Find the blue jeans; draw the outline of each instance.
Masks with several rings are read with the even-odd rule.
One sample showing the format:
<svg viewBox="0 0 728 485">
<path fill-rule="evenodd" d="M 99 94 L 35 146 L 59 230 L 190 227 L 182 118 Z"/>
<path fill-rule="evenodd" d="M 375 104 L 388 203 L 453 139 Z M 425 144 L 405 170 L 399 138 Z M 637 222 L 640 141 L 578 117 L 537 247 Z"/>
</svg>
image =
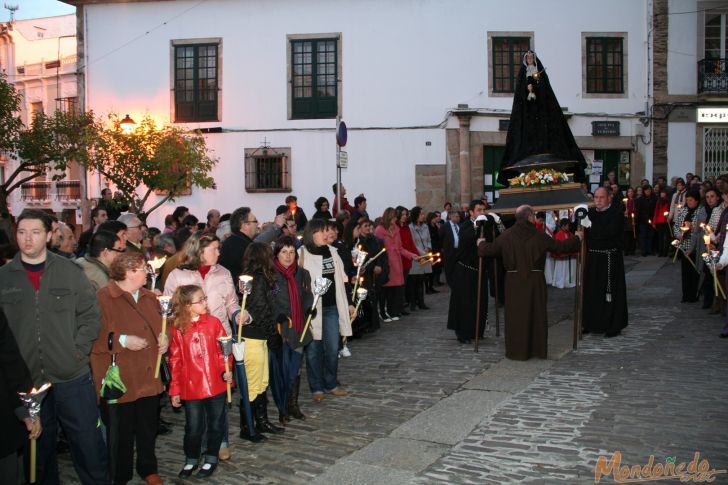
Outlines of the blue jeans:
<svg viewBox="0 0 728 485">
<path fill-rule="evenodd" d="M 206 449 L 204 461 L 208 463 L 217 463 L 219 450 L 224 434 L 224 410 L 226 403 L 226 393 L 223 392 L 215 396 L 199 400 L 184 400 L 185 418 L 186 416 L 184 442 L 183 446 L 187 464 L 197 464 L 201 453 L 202 444 L 201 444 L 205 423 L 207 424 Z"/>
<path fill-rule="evenodd" d="M 322 316 L 322 339 L 311 341 L 306 350 L 307 375 L 311 392 L 316 393 L 332 391 L 338 386 L 337 377 L 339 341 L 339 326 L 338 311 L 336 306 L 323 307 Z"/>
<path fill-rule="evenodd" d="M 59 485 L 59 473 L 56 452 L 56 446 L 59 421 L 62 426 L 68 440 L 74 466 L 81 482 L 85 485 L 97 485 L 110 484 L 108 455 L 106 445 L 103 439 L 93 380 L 90 373 L 71 381 L 53 384 L 42 402 L 41 413 L 41 423 L 43 431 L 37 442 L 37 483 L 48 485 Z M 30 446 L 27 440 L 25 453 L 27 470 L 29 465 L 28 461 Z"/>
</svg>

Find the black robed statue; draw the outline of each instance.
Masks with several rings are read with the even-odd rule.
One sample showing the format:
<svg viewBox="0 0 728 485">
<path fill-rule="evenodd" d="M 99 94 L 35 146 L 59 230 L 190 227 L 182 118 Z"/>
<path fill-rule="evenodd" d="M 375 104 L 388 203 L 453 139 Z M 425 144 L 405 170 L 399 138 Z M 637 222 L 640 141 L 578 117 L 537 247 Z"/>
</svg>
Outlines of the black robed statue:
<svg viewBox="0 0 728 485">
<path fill-rule="evenodd" d="M 584 157 L 576 143 L 560 106 L 554 94 L 544 67 L 533 51 L 529 50 L 525 55 L 517 78 L 511 115 L 504 153 L 497 182 L 509 186 L 508 180 L 528 170 L 551 167 L 574 174 L 574 181 L 579 182 L 585 181 L 584 171 L 586 164 Z"/>
</svg>

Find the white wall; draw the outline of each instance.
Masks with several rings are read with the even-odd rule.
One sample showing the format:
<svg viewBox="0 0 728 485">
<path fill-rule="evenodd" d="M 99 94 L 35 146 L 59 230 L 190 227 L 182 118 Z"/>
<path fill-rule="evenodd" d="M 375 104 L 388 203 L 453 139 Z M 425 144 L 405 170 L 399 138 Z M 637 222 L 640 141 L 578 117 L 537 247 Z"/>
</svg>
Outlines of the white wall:
<svg viewBox="0 0 728 485">
<path fill-rule="evenodd" d="M 333 128 L 334 120 L 287 120 L 287 34 L 342 33 L 343 117 L 349 127 L 349 167 L 342 176 L 351 198 L 363 190 L 367 195 L 371 214 L 379 214 L 387 205 L 414 205 L 415 164 L 445 164 L 447 154 L 444 129 L 435 128 L 459 102 L 475 108 L 511 110 L 512 97 L 488 97 L 488 31 L 535 31 L 534 47 L 543 62 L 562 106 L 588 117 L 605 113 L 633 113 L 644 109 L 646 80 L 644 0 L 564 0 L 557 2 L 527 1 L 515 4 L 492 0 L 381 0 L 257 1 L 210 0 L 202 4 L 192 0 L 171 2 L 137 2 L 108 5 L 86 4 L 87 107 L 101 115 L 112 111 L 137 117 L 149 114 L 162 123 L 170 121 L 170 40 L 222 37 L 222 121 L 189 126 L 220 126 L 234 132 L 208 136 L 209 143 L 221 161 L 214 174 L 219 190 L 195 193 L 176 202 L 190 207 L 200 217 L 212 206 L 228 211 L 245 202 L 254 207 L 260 220 L 267 220 L 286 194 L 245 194 L 243 187 L 243 149 L 258 147 L 265 136 L 272 147 L 292 147 L 293 191 L 306 211 L 311 213 L 313 200 L 320 195 L 331 196 L 330 186 L 334 181 L 334 131 L 316 131 Z M 629 31 L 627 50 L 629 79 L 626 99 L 582 99 L 581 32 L 620 32 Z M 589 120 L 576 123 L 575 136 L 591 134 Z M 161 209 L 152 219 L 157 222 L 172 209 Z"/>
<path fill-rule="evenodd" d="M 668 123 L 668 145 L 667 149 L 668 163 L 668 179 L 673 176 L 684 177 L 687 172 L 695 173 L 696 163 L 696 132 L 695 123 Z"/>
<path fill-rule="evenodd" d="M 694 95 L 697 91 L 697 62 L 703 58 L 703 52 L 697 53 L 697 32 L 698 20 L 697 13 L 688 13 L 669 16 L 667 65 L 668 75 L 668 95 Z M 698 8 L 696 0 L 669 0 L 668 5 L 669 12 L 695 12 Z"/>
</svg>

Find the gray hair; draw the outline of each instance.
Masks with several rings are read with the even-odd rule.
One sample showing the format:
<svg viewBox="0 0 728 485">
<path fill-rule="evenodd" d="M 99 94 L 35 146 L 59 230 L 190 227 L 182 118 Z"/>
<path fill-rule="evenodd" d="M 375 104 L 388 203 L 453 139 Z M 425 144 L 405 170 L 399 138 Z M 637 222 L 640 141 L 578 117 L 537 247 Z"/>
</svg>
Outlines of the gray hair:
<svg viewBox="0 0 728 485">
<path fill-rule="evenodd" d="M 528 220 L 528 218 L 534 214 L 533 208 L 528 205 L 521 205 L 516 209 L 515 216 L 516 221 Z"/>
<path fill-rule="evenodd" d="M 141 220 L 136 214 L 132 213 L 127 213 L 120 215 L 117 219 L 117 221 L 124 223 L 127 227 L 129 227 L 137 225 L 141 225 Z M 134 224 L 133 222 L 138 220 L 139 224 Z"/>
</svg>

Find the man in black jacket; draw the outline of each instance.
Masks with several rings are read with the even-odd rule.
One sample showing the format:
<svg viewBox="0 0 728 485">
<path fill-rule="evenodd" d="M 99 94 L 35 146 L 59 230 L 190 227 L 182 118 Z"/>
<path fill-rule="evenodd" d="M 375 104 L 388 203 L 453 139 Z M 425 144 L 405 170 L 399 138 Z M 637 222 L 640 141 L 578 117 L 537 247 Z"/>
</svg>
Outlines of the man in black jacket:
<svg viewBox="0 0 728 485">
<path fill-rule="evenodd" d="M 248 245 L 254 240 L 260 242 L 270 243 L 276 240 L 280 235 L 289 213 L 276 215 L 273 224 L 259 234 L 259 222 L 249 207 L 242 207 L 235 210 L 232 214 L 230 220 L 232 234 L 224 242 L 221 248 L 219 263 L 230 271 L 235 287 L 238 288 L 238 279 L 242 272 L 242 266 L 243 256 Z"/>
<path fill-rule="evenodd" d="M 0 427 L 3 431 L 0 435 L 0 477 L 4 483 L 13 484 L 18 482 L 18 466 L 17 451 L 22 448 L 30 433 L 30 438 L 37 438 L 41 432 L 40 420 L 32 422 L 26 408 L 22 406 L 18 396 L 18 392 L 28 392 L 32 387 L 32 380 L 28 369 L 20 354 L 14 337 L 8 326 L 4 312 L 0 309 Z M 23 423 L 27 431 L 23 430 Z"/>
</svg>

